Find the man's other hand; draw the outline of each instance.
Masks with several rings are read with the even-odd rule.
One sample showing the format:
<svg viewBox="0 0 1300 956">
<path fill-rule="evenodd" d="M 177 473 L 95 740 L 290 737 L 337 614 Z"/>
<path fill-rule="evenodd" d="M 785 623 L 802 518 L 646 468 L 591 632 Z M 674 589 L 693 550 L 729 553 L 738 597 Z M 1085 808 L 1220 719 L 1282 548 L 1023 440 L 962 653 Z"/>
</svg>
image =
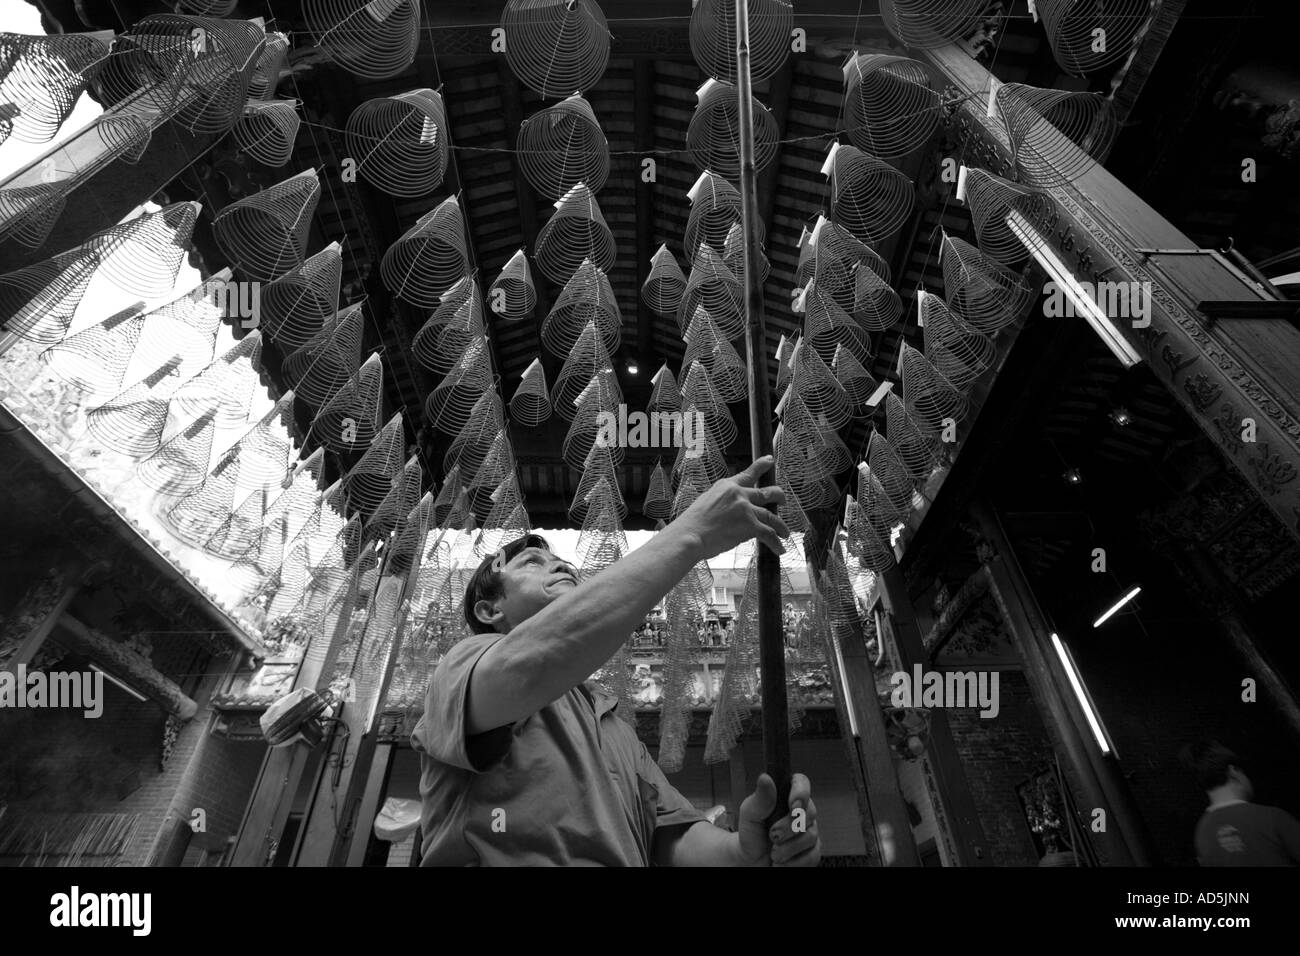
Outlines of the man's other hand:
<svg viewBox="0 0 1300 956">
<path fill-rule="evenodd" d="M 820 842 L 816 819 L 816 809 L 811 798 L 811 787 L 808 778 L 801 774 L 793 774 L 789 799 L 790 812 L 769 828 L 765 822 L 777 805 L 776 783 L 765 773 L 759 776 L 756 789 L 742 804 L 739 811 L 738 831 L 741 854 L 746 864 L 760 866 L 817 866 L 820 860 Z"/>
<path fill-rule="evenodd" d="M 777 555 L 785 551 L 780 539 L 789 537 L 790 531 L 782 519 L 767 507 L 785 505 L 785 492 L 777 485 L 758 487 L 759 479 L 772 469 L 774 462 L 773 456 L 762 456 L 736 475 L 718 480 L 691 504 L 674 523 L 693 534 L 706 559 L 725 552 L 756 536 Z"/>
</svg>

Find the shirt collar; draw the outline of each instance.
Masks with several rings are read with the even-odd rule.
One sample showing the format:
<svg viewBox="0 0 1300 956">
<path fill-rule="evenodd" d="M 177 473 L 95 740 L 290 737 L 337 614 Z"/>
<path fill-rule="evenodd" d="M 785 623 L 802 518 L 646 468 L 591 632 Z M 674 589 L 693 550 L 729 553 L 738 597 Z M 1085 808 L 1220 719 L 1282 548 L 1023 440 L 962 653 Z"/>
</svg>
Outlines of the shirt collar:
<svg viewBox="0 0 1300 956">
<path fill-rule="evenodd" d="M 1221 808 L 1237 804 L 1244 804 L 1248 802 L 1240 799 L 1229 799 L 1213 803 L 1207 808 L 1207 812 Z"/>
<path fill-rule="evenodd" d="M 617 697 L 607 691 L 597 683 L 588 681 L 582 685 L 590 694 L 597 719 L 617 706 L 620 701 Z"/>
</svg>

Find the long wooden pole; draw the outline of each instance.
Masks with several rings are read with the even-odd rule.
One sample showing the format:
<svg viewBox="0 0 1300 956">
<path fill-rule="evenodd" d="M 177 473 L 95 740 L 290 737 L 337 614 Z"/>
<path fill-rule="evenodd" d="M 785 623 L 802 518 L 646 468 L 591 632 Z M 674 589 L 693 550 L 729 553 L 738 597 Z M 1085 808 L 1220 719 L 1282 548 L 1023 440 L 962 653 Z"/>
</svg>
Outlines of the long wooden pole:
<svg viewBox="0 0 1300 956">
<path fill-rule="evenodd" d="M 761 224 L 758 214 L 749 42 L 748 0 L 735 0 L 737 31 L 737 78 L 741 172 L 742 221 L 745 241 L 745 276 L 746 348 L 751 444 L 754 459 L 773 453 L 772 410 L 767 371 L 763 294 L 761 279 L 759 231 Z M 783 629 L 782 631 L 779 556 L 762 546 L 758 547 L 758 612 L 764 760 L 766 770 L 776 783 L 778 801 L 769 825 L 787 814 L 791 771 Z"/>
</svg>

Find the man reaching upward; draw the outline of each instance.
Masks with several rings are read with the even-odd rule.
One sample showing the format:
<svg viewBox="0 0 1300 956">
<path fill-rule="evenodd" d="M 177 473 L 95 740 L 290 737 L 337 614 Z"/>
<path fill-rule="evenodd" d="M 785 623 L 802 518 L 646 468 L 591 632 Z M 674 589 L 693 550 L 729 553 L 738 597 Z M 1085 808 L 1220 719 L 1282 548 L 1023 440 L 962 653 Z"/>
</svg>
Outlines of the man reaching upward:
<svg viewBox="0 0 1300 956">
<path fill-rule="evenodd" d="M 538 535 L 518 539 L 483 561 L 466 590 L 465 613 L 473 635 L 457 643 L 433 670 L 424 713 L 411 738 L 421 757 L 422 865 L 817 865 L 821 851 L 808 778 L 794 774 L 789 800 L 791 812 L 769 829 L 765 822 L 778 799 L 772 778 L 761 774 L 756 791 L 742 803 L 735 834 L 714 826 L 670 785 L 630 726 L 612 712 L 617 700 L 585 679 L 611 658 L 643 618 L 694 565 L 754 537 L 779 554 L 789 529 L 765 506 L 785 503 L 778 486 L 758 487 L 758 479 L 773 467 L 768 455 L 735 476 L 718 481 L 648 543 L 582 583 L 571 565 L 557 558 Z"/>
</svg>

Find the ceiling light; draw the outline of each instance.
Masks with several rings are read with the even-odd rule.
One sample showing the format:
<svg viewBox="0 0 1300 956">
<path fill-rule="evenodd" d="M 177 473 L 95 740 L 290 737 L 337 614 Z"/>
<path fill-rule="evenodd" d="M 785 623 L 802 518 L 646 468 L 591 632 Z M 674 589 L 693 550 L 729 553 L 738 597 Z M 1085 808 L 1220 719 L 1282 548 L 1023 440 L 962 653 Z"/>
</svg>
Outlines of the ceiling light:
<svg viewBox="0 0 1300 956">
<path fill-rule="evenodd" d="M 639 368 L 636 362 L 629 361 L 625 367 L 629 375 L 637 375 L 639 371 Z"/>
<path fill-rule="evenodd" d="M 1083 477 L 1081 471 L 1076 467 L 1071 467 L 1066 469 L 1062 476 L 1067 483 L 1074 485 L 1080 485 L 1083 481 Z"/>
<path fill-rule="evenodd" d="M 1123 607 L 1135 598 L 1141 590 L 1141 586 L 1135 587 L 1126 594 L 1114 605 L 1095 621 L 1093 627 L 1097 628 L 1116 613 Z"/>
<path fill-rule="evenodd" d="M 1109 416 L 1111 421 L 1117 426 L 1121 427 L 1125 427 L 1132 423 L 1132 418 L 1127 409 L 1121 406 L 1112 410 Z"/>
</svg>

